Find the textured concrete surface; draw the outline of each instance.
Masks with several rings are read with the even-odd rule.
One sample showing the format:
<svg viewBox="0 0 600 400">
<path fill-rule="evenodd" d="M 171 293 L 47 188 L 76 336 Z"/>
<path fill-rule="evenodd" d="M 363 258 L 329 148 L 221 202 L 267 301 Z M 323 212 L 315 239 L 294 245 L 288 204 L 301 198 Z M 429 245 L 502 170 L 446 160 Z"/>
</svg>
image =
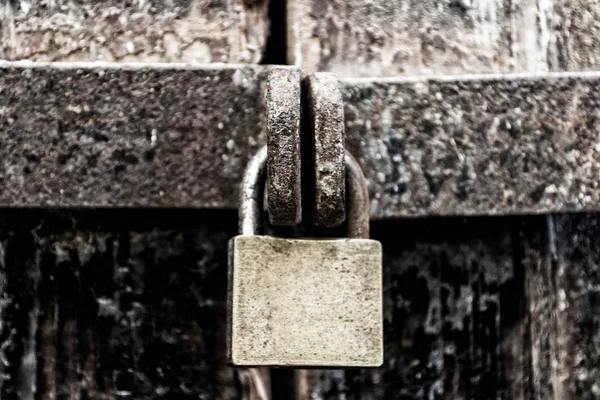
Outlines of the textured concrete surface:
<svg viewBox="0 0 600 400">
<path fill-rule="evenodd" d="M 0 58 L 11 60 L 54 61 L 124 61 L 181 62 L 204 63 L 208 62 L 257 63 L 263 57 L 268 31 L 268 0 L 253 1 L 239 0 L 224 1 L 182 0 L 167 1 L 157 0 L 130 0 L 72 1 L 66 0 L 44 1 L 40 0 L 0 1 Z"/>
<path fill-rule="evenodd" d="M 179 66 L 47 66 L 4 63 L 0 75 L 0 155 L 2 160 L 0 204 L 4 206 L 148 206 L 237 208 L 238 185 L 247 160 L 266 142 L 264 89 L 267 69 L 262 67 L 210 66 L 195 68 Z M 345 109 L 347 146 L 358 159 L 370 184 L 371 214 L 374 218 L 428 215 L 534 213 L 593 210 L 599 208 L 600 143 L 597 120 L 600 73 L 536 76 L 491 76 L 464 78 L 411 78 L 391 80 L 342 80 Z"/>
</svg>

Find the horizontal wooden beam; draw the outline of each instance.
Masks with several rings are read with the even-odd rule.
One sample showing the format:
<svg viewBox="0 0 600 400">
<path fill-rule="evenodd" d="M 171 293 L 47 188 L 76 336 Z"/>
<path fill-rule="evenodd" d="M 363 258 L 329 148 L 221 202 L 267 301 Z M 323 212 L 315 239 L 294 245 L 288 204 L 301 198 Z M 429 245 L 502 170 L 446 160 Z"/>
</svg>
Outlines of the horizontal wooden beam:
<svg viewBox="0 0 600 400">
<path fill-rule="evenodd" d="M 247 160 L 265 143 L 265 89 L 267 66 L 150 64 L 52 63 L 0 62 L 0 207 L 147 207 L 236 208 L 237 187 Z M 361 163 L 370 185 L 373 218 L 434 215 L 483 215 L 587 211 L 599 209 L 600 193 L 600 73 L 565 73 L 541 75 L 496 75 L 451 77 L 342 80 L 342 90 L 345 102 L 347 146 Z"/>
<path fill-rule="evenodd" d="M 600 208 L 600 72 L 535 75 L 496 75 L 364 80 L 346 81 L 342 90 L 345 95 L 347 144 L 356 155 L 369 178 L 372 197 L 372 215 L 380 217 L 427 215 L 484 215 L 592 211 Z"/>
<path fill-rule="evenodd" d="M 197 68 L 168 64 L 38 64 L 9 62 L 0 64 L 0 159 L 3 165 L 0 171 L 1 192 L 0 202 L 3 206 L 100 207 L 236 207 L 237 187 L 247 160 L 265 142 L 263 93 L 267 70 L 261 67 L 206 66 Z"/>
</svg>

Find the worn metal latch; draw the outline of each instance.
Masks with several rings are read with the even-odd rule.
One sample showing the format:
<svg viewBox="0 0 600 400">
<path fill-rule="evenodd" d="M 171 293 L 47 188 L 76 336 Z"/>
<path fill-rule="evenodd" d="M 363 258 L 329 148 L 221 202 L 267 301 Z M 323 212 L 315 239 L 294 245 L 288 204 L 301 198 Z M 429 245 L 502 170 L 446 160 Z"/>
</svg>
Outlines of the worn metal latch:
<svg viewBox="0 0 600 400">
<path fill-rule="evenodd" d="M 299 130 L 296 120 L 286 121 L 286 116 L 299 117 L 298 103 L 290 98 L 290 93 L 299 93 L 299 76 L 293 71 L 272 71 L 269 80 L 269 142 L 249 163 L 242 184 L 240 202 L 240 235 L 231 240 L 229 254 L 228 321 L 228 359 L 236 366 L 329 367 L 377 367 L 383 363 L 382 253 L 380 243 L 369 239 L 369 198 L 365 178 L 356 160 L 344 149 L 343 126 L 343 109 L 336 78 L 331 74 L 308 77 L 312 115 L 311 133 L 314 162 L 314 225 L 332 227 L 345 221 L 350 239 L 294 239 L 259 235 L 266 177 L 271 181 L 267 186 L 271 222 L 282 224 L 298 223 L 300 214 L 301 150 Z M 348 188 L 348 201 L 346 206 L 346 181 Z"/>
</svg>

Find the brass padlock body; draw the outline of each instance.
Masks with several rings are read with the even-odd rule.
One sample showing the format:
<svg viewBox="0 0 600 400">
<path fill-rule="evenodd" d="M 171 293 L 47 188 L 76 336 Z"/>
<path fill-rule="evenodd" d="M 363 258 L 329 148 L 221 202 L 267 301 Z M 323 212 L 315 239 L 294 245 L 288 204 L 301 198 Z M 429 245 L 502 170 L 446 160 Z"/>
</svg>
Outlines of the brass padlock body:
<svg viewBox="0 0 600 400">
<path fill-rule="evenodd" d="M 231 363 L 238 366 L 326 367 L 378 367 L 383 361 L 382 257 L 381 244 L 377 241 L 366 239 L 306 240 L 243 235 L 235 237 L 230 241 L 229 258 L 228 341 L 228 358 Z"/>
</svg>

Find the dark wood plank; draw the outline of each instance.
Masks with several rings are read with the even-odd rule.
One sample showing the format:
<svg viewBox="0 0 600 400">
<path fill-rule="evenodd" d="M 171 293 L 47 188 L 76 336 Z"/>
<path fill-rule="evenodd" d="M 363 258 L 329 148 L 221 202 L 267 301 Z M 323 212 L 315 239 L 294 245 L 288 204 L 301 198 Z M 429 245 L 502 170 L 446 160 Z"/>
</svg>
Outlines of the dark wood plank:
<svg viewBox="0 0 600 400">
<path fill-rule="evenodd" d="M 555 259 L 551 280 L 555 290 L 554 321 L 555 326 L 553 360 L 556 364 L 554 382 L 556 399 L 600 399 L 600 246 L 598 240 L 600 233 L 600 219 L 598 215 L 581 214 L 583 215 L 562 215 L 554 217 L 552 226 L 553 238 L 552 247 Z"/>
<path fill-rule="evenodd" d="M 244 381 L 251 386 L 252 375 L 224 366 L 225 245 L 236 228 L 235 213 L 190 211 L 130 211 L 63 212 L 3 211 L 0 232 L 3 291 L 0 351 L 3 361 L 0 388 L 3 398 L 112 398 L 116 395 L 140 398 L 240 398 Z M 383 369 L 311 372 L 310 385 L 303 394 L 318 399 L 488 399 L 598 399 L 597 308 L 599 249 L 595 239 L 600 232 L 600 222 L 594 214 L 578 216 L 407 220 L 373 223 L 373 237 L 383 241 L 385 254 L 385 319 L 386 360 Z M 279 373 L 273 385 L 279 399 L 290 393 L 289 374 Z"/>
<path fill-rule="evenodd" d="M 529 344 L 525 357 L 529 358 L 527 374 L 522 377 L 528 398 L 538 400 L 561 398 L 556 396 L 555 388 L 556 382 L 555 342 L 556 332 L 556 295 L 555 286 L 552 278 L 555 265 L 555 244 L 553 235 L 552 216 L 544 216 L 538 226 L 522 221 L 519 237 L 523 252 L 519 257 L 523 260 L 525 293 L 524 300 L 527 308 L 524 321 L 525 329 L 522 333 Z"/>
<path fill-rule="evenodd" d="M 30 230 L 34 227 L 18 226 L 10 230 L 5 223 L 0 224 L 2 248 L 1 272 L 2 276 L 2 323 L 0 331 L 0 346 L 2 357 L 0 380 L 0 397 L 8 399 L 32 399 L 37 386 L 43 389 L 47 387 L 36 385 L 37 377 L 47 373 L 51 377 L 53 370 L 47 363 L 37 367 L 36 351 L 51 362 L 55 352 L 53 346 L 46 349 L 43 345 L 36 349 L 36 341 L 45 342 L 53 340 L 52 333 L 47 324 L 38 328 L 39 300 L 36 295 L 40 277 L 39 260 L 36 256 L 38 246 L 35 234 Z"/>
<path fill-rule="evenodd" d="M 2 273 L 5 278 L 0 336 L 0 354 L 3 361 L 0 388 L 3 398 L 34 398 L 44 399 L 153 398 L 177 398 L 236 399 L 242 397 L 242 387 L 236 370 L 225 365 L 225 327 L 226 243 L 236 230 L 235 213 L 213 212 L 131 211 L 101 212 L 84 215 L 24 211 L 2 215 L 0 238 L 2 245 Z"/>
</svg>

